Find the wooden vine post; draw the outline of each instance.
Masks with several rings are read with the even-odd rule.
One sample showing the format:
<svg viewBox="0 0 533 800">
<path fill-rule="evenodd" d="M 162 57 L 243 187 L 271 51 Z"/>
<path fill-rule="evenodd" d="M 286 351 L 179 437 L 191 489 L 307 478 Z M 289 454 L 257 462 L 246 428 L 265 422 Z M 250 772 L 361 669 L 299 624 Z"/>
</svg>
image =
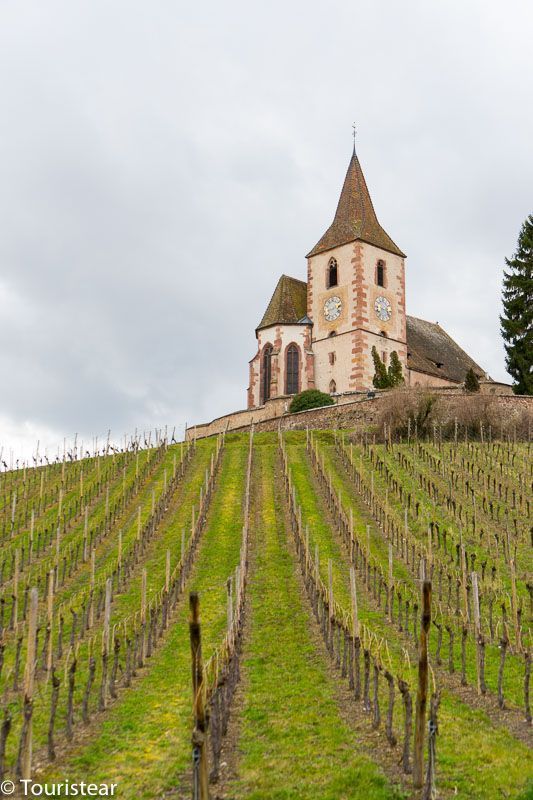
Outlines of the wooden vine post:
<svg viewBox="0 0 533 800">
<path fill-rule="evenodd" d="M 141 574 L 141 606 L 140 610 L 141 634 L 142 638 L 141 647 L 141 651 L 142 663 L 144 663 L 147 653 L 147 640 L 146 633 L 147 611 L 147 571 L 144 567 Z"/>
<path fill-rule="evenodd" d="M 94 622 L 94 599 L 95 581 L 96 559 L 96 551 L 94 546 L 91 551 L 90 578 L 90 582 L 89 589 L 90 587 L 89 602 L 88 629 L 92 629 Z"/>
<path fill-rule="evenodd" d="M 413 759 L 413 783 L 415 788 L 422 788 L 424 780 L 424 742 L 428 685 L 428 636 L 431 619 L 431 582 L 424 580 L 422 591 L 422 615 L 419 648 L 418 681 L 415 716 L 415 735 Z"/>
<path fill-rule="evenodd" d="M 481 625 L 479 600 L 478 577 L 477 572 L 473 571 L 471 575 L 474 609 L 474 618 L 476 645 L 476 662 L 477 688 L 478 694 L 482 694 L 482 673 L 483 665 L 482 660 L 481 637 Z"/>
<path fill-rule="evenodd" d="M 36 643 L 38 608 L 38 590 L 34 587 L 30 592 L 29 613 L 26 663 L 24 681 L 24 706 L 25 728 L 24 744 L 21 755 L 21 767 L 20 774 L 22 779 L 31 779 L 32 748 L 32 722 L 33 700 L 36 660 Z"/>
<path fill-rule="evenodd" d="M 48 678 L 50 675 L 52 670 L 53 654 L 53 644 L 52 640 L 53 630 L 53 618 L 54 596 L 54 570 L 50 570 L 49 575 L 47 603 L 47 615 L 48 637 L 48 642 L 46 658 L 46 667 Z"/>
<path fill-rule="evenodd" d="M 203 668 L 201 642 L 201 632 L 199 612 L 199 595 L 193 591 L 190 595 L 190 619 L 189 623 L 192 665 L 193 710 L 194 726 L 192 738 L 193 764 L 193 800 L 209 800 L 208 778 L 207 723 L 204 701 Z"/>
</svg>

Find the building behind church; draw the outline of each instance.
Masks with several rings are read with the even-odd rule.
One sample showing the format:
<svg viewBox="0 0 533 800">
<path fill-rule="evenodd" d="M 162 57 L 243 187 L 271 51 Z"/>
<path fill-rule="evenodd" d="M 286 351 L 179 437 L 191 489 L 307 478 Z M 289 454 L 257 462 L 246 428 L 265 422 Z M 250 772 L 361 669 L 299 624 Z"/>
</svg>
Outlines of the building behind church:
<svg viewBox="0 0 533 800">
<path fill-rule="evenodd" d="M 374 367 L 371 353 L 374 346 L 386 366 L 395 350 L 401 362 L 406 384 L 410 386 L 460 387 L 470 367 L 482 379 L 488 378 L 482 368 L 437 324 L 407 315 L 405 297 L 405 255 L 385 231 L 378 221 L 355 149 L 348 168 L 333 222 L 307 256 L 307 282 L 285 275 L 281 276 L 263 317 L 256 330 L 257 352 L 249 363 L 248 409 L 262 406 L 270 400 L 314 388 L 335 395 L 370 390 L 373 385 Z"/>
</svg>

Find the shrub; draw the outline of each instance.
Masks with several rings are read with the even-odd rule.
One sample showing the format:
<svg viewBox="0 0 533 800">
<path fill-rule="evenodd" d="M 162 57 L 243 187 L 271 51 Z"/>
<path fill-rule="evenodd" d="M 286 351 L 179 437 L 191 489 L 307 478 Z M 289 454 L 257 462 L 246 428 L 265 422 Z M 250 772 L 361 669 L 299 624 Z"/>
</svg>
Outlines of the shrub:
<svg viewBox="0 0 533 800">
<path fill-rule="evenodd" d="M 316 389 L 310 389 L 297 394 L 293 399 L 288 410 L 292 413 L 315 408 L 332 405 L 334 402 L 331 396 Z"/>
<path fill-rule="evenodd" d="M 383 389 L 393 388 L 404 384 L 404 380 L 402 366 L 396 351 L 392 351 L 391 355 L 390 364 L 388 370 L 379 355 L 374 345 L 371 352 L 375 370 L 373 381 L 374 388 Z"/>
<path fill-rule="evenodd" d="M 386 368 L 377 351 L 376 347 L 374 345 L 371 351 L 375 372 L 373 379 L 373 384 L 376 389 L 384 389 L 389 388 L 390 384 Z"/>
<path fill-rule="evenodd" d="M 464 387 L 466 392 L 471 393 L 476 393 L 480 391 L 480 386 L 479 379 L 471 367 L 467 372 L 465 378 Z"/>
<path fill-rule="evenodd" d="M 389 383 L 391 387 L 402 386 L 405 382 L 404 380 L 402 366 L 396 351 L 392 351 L 391 356 L 388 372 Z"/>
<path fill-rule="evenodd" d="M 410 428 L 411 434 L 423 437 L 429 433 L 435 420 L 438 409 L 438 397 L 425 389 L 405 388 L 394 389 L 381 398 L 379 406 L 378 423 L 380 431 L 385 424 L 393 437 L 406 436 Z"/>
</svg>

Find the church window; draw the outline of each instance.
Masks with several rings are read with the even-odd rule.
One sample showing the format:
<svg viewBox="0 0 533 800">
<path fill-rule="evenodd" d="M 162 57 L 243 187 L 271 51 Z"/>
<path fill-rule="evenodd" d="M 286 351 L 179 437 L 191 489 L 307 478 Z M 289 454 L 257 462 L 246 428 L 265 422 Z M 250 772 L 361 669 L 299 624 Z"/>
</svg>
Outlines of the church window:
<svg viewBox="0 0 533 800">
<path fill-rule="evenodd" d="M 327 271 L 326 288 L 330 288 L 334 287 L 338 285 L 338 267 L 336 259 L 331 258 L 328 265 Z"/>
<path fill-rule="evenodd" d="M 382 361 L 385 366 L 387 363 L 387 353 L 386 351 L 382 351 Z"/>
<path fill-rule="evenodd" d="M 385 338 L 388 338 L 387 333 L 387 332 L 382 330 L 381 332 L 380 330 L 380 335 Z"/>
<path fill-rule="evenodd" d="M 270 399 L 272 368 L 272 356 L 273 348 L 271 344 L 267 344 L 264 349 L 262 363 L 262 402 L 263 404 Z"/>
<path fill-rule="evenodd" d="M 329 362 L 332 366 L 335 363 L 336 359 L 336 353 L 334 352 L 330 352 L 329 355 Z"/>
<path fill-rule="evenodd" d="M 376 267 L 376 283 L 378 286 L 385 287 L 385 264 L 383 260 L 378 260 Z"/>
<path fill-rule="evenodd" d="M 328 338 L 329 336 L 330 338 L 336 336 L 336 332 L 337 331 L 333 330 L 328 334 Z"/>
<path fill-rule="evenodd" d="M 331 380 L 329 386 L 329 390 L 330 394 L 332 394 L 336 393 L 337 389 L 336 388 L 336 382 L 333 380 Z"/>
<path fill-rule="evenodd" d="M 299 348 L 294 344 L 290 344 L 286 351 L 286 394 L 297 394 L 299 390 Z"/>
</svg>

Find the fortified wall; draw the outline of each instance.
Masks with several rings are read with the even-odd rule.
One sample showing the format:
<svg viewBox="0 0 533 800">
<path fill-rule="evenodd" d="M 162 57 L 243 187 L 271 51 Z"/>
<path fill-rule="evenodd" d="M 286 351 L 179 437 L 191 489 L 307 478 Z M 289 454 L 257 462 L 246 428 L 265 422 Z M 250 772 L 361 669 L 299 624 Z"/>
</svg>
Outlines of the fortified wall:
<svg viewBox="0 0 533 800">
<path fill-rule="evenodd" d="M 202 438 L 226 431 L 237 432 L 247 430 L 253 421 L 256 431 L 275 431 L 281 423 L 283 429 L 327 428 L 331 427 L 350 428 L 362 425 L 374 425 L 378 423 L 390 393 L 375 390 L 374 397 L 369 397 L 367 393 L 348 393 L 334 397 L 335 405 L 293 413 L 288 412 L 291 398 L 283 397 L 274 399 L 257 408 L 237 411 L 215 419 L 211 422 L 192 426 L 186 432 L 187 439 Z M 459 399 L 479 398 L 494 418 L 505 419 L 508 424 L 512 424 L 512 420 L 527 414 L 531 415 L 531 426 L 533 431 L 533 397 L 510 394 L 508 385 L 491 383 L 483 385 L 480 395 L 467 395 L 459 388 L 449 388 L 433 387 L 424 393 L 438 397 L 438 417 L 444 423 L 456 417 Z"/>
</svg>

